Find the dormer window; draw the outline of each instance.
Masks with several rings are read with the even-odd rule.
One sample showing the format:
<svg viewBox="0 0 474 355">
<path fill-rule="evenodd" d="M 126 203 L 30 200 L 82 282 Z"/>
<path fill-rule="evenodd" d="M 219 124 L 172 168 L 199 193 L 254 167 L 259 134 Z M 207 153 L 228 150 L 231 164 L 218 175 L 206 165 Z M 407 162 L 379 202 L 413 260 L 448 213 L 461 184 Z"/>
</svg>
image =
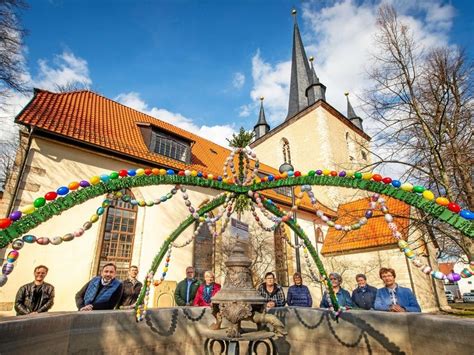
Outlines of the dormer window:
<svg viewBox="0 0 474 355">
<path fill-rule="evenodd" d="M 180 139 L 167 133 L 161 131 L 153 130 L 150 145 L 150 149 L 154 152 L 185 163 L 190 163 L 190 146 L 189 142 Z"/>
<path fill-rule="evenodd" d="M 187 164 L 191 164 L 191 146 L 195 142 L 184 137 L 167 131 L 155 126 L 153 126 L 148 123 L 138 123 L 141 132 L 145 143 L 148 147 L 149 151 Z"/>
</svg>

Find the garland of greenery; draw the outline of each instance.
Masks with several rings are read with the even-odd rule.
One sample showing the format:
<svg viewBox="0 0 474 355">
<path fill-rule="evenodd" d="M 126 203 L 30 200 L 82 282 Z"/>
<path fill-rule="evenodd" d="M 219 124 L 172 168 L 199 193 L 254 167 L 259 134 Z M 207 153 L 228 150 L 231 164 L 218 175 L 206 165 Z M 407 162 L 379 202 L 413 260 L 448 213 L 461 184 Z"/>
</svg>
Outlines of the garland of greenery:
<svg viewBox="0 0 474 355">
<path fill-rule="evenodd" d="M 165 184 L 174 185 L 178 184 L 196 186 L 231 192 L 239 194 L 246 194 L 250 191 L 258 191 L 287 186 L 312 185 L 335 186 L 371 191 L 389 196 L 422 210 L 433 217 L 450 225 L 468 237 L 474 239 L 474 222 L 466 219 L 431 200 L 427 200 L 417 193 L 402 190 L 391 185 L 369 180 L 346 177 L 319 175 L 294 177 L 252 184 L 245 186 L 230 184 L 226 182 L 191 176 L 173 175 L 140 175 L 111 180 L 70 192 L 66 196 L 57 198 L 14 222 L 7 228 L 0 231 L 0 248 L 6 247 L 10 242 L 26 233 L 40 224 L 74 206 L 101 195 L 127 188 L 154 185 L 161 185 Z"/>
</svg>

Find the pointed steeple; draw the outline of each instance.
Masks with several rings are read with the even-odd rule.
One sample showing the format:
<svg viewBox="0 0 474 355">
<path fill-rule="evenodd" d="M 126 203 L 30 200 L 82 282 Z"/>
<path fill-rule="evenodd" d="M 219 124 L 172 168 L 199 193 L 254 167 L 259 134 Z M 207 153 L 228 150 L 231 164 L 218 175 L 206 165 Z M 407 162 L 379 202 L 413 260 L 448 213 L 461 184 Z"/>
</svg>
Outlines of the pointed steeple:
<svg viewBox="0 0 474 355">
<path fill-rule="evenodd" d="M 346 92 L 343 94 L 346 96 L 347 100 L 347 118 L 359 128 L 362 130 L 363 130 L 362 121 L 363 121 L 355 112 L 350 102 L 349 98 L 349 94 L 350 93 Z"/>
<path fill-rule="evenodd" d="M 292 53 L 291 81 L 290 82 L 290 92 L 287 119 L 289 119 L 308 106 L 308 102 L 306 96 L 306 90 L 310 84 L 310 70 L 307 57 L 305 51 L 298 26 L 296 18 L 297 11 L 293 8 L 292 13 L 294 17 L 293 48 Z"/>
<path fill-rule="evenodd" d="M 255 139 L 258 139 L 267 133 L 270 129 L 270 127 L 266 120 L 263 104 L 264 97 L 263 96 L 259 98 L 261 102 L 260 107 L 259 117 L 257 123 L 254 127 Z"/>
<path fill-rule="evenodd" d="M 311 64 L 310 75 L 310 84 L 306 90 L 306 94 L 308 102 L 308 106 L 314 103 L 319 100 L 326 100 L 325 96 L 326 88 L 319 80 L 316 74 L 313 63 L 315 57 L 311 56 L 309 59 Z"/>
</svg>

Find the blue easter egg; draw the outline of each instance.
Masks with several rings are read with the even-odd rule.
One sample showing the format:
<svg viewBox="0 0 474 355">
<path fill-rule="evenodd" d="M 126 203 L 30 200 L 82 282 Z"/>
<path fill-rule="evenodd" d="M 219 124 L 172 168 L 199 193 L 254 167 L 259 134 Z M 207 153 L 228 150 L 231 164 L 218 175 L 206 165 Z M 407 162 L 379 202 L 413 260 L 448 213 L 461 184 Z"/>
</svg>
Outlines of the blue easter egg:
<svg viewBox="0 0 474 355">
<path fill-rule="evenodd" d="M 274 180 L 274 176 L 273 175 L 269 175 L 268 177 L 268 181 L 273 181 Z"/>
<path fill-rule="evenodd" d="M 63 187 L 59 187 L 56 192 L 57 192 L 57 194 L 62 196 L 67 194 L 69 192 L 69 188 L 65 186 L 61 186 Z"/>
<path fill-rule="evenodd" d="M 103 181 L 105 183 L 109 181 L 110 180 L 110 176 L 106 174 L 102 174 L 100 177 L 101 181 Z"/>
<path fill-rule="evenodd" d="M 130 176 L 134 176 L 136 175 L 136 171 L 132 169 L 131 169 L 127 171 L 127 174 Z"/>
<path fill-rule="evenodd" d="M 402 185 L 400 181 L 398 180 L 393 180 L 392 182 L 392 186 L 393 186 L 397 188 L 398 188 Z"/>
<path fill-rule="evenodd" d="M 166 171 L 167 175 L 174 175 L 175 174 L 174 170 L 170 169 Z"/>
<path fill-rule="evenodd" d="M 203 176 L 202 172 L 198 172 L 197 175 L 197 177 L 202 177 Z"/>
<path fill-rule="evenodd" d="M 31 244 L 36 242 L 36 236 L 32 235 L 26 235 L 22 237 L 22 240 L 27 243 Z"/>
<path fill-rule="evenodd" d="M 463 210 L 459 213 L 460 215 L 460 216 L 468 220 L 473 220 L 474 218 L 474 212 L 473 212 L 469 210 Z"/>
</svg>

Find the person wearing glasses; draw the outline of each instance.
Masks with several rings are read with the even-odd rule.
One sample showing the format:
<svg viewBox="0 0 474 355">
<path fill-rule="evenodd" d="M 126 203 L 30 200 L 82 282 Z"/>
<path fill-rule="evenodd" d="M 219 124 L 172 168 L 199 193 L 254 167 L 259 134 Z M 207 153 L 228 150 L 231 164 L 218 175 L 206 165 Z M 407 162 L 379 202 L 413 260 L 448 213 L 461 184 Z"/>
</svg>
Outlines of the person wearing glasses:
<svg viewBox="0 0 474 355">
<path fill-rule="evenodd" d="M 351 297 L 350 293 L 348 291 L 341 287 L 342 281 L 343 281 L 341 275 L 337 273 L 330 273 L 329 278 L 332 284 L 332 287 L 337 299 L 339 306 L 344 307 L 353 308 L 354 306 Z M 333 308 L 329 293 L 325 290 L 320 304 L 320 308 Z"/>
<path fill-rule="evenodd" d="M 275 282 L 275 275 L 271 272 L 267 272 L 265 275 L 265 279 L 263 283 L 259 286 L 257 290 L 261 296 L 265 298 L 266 304 L 266 308 L 270 309 L 274 307 L 282 307 L 286 304 L 286 300 L 284 292 L 282 287 Z"/>
<path fill-rule="evenodd" d="M 421 312 L 421 309 L 414 294 L 411 289 L 399 286 L 395 281 L 396 275 L 395 270 L 391 268 L 381 268 L 379 272 L 380 277 L 384 283 L 385 287 L 378 289 L 374 306 L 375 310 L 394 312 Z"/>
<path fill-rule="evenodd" d="M 199 285 L 200 287 L 200 282 L 195 277 L 195 272 L 194 267 L 190 266 L 186 268 L 186 278 L 180 282 L 178 284 L 174 294 L 176 303 L 179 306 L 188 306 L 192 305 L 197 292 Z"/>
</svg>

